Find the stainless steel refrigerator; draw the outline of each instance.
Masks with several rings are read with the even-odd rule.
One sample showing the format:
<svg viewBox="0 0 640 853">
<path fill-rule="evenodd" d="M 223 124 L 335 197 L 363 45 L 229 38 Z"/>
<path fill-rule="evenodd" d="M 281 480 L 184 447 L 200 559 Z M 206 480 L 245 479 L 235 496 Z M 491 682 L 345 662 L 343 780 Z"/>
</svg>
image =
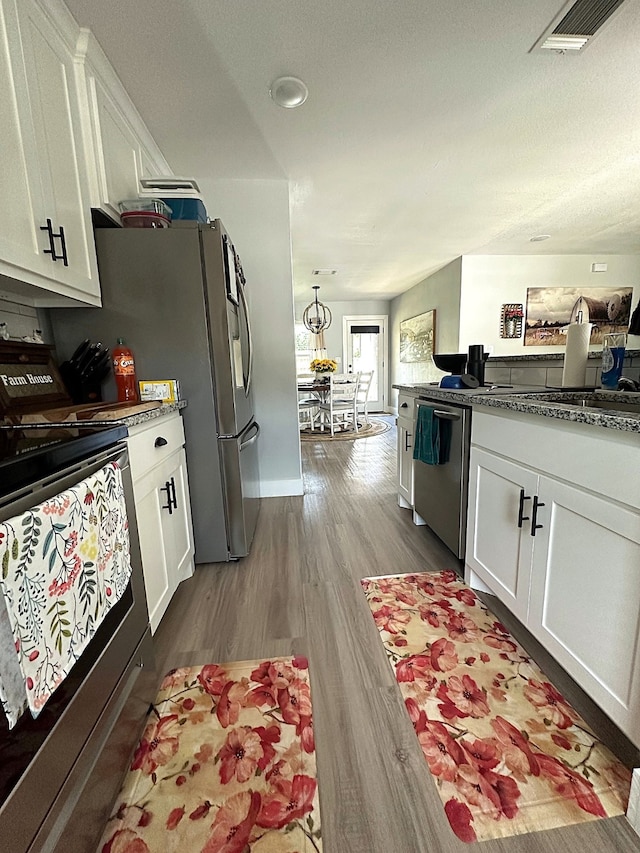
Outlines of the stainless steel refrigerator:
<svg viewBox="0 0 640 853">
<path fill-rule="evenodd" d="M 88 337 L 112 348 L 121 336 L 133 351 L 138 380 L 179 379 L 182 397 L 189 403 L 183 412 L 197 564 L 224 561 L 248 555 L 259 511 L 259 479 L 257 449 L 259 427 L 254 417 L 252 390 L 252 346 L 243 272 L 233 245 L 220 220 L 210 223 L 174 222 L 170 228 L 96 228 L 96 239 L 103 308 L 51 309 L 50 314 L 58 359 L 67 359 L 81 340 Z M 104 384 L 105 399 L 115 399 L 115 385 Z"/>
</svg>

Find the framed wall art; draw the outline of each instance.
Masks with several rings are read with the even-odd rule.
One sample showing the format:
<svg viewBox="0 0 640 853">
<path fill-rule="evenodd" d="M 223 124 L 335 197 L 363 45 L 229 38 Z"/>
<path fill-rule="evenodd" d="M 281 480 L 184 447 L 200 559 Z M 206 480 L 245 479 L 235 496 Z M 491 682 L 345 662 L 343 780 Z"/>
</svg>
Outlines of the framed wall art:
<svg viewBox="0 0 640 853">
<path fill-rule="evenodd" d="M 426 362 L 430 361 L 435 349 L 435 335 L 436 311 L 433 309 L 400 322 L 400 362 L 411 363 Z"/>
<path fill-rule="evenodd" d="M 566 346 L 566 326 L 573 322 L 579 322 L 578 314 L 582 315 L 582 322 L 589 322 L 593 324 L 590 341 L 591 345 L 602 344 L 604 334 L 615 332 L 625 332 L 629 324 L 633 287 L 607 288 L 544 287 L 527 289 L 525 333 L 524 345 L 535 346 Z"/>
</svg>

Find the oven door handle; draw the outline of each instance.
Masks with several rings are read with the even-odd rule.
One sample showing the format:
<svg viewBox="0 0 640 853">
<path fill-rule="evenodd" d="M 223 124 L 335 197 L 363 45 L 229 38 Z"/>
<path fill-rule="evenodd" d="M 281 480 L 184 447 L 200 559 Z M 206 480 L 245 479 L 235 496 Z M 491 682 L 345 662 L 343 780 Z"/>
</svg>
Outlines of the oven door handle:
<svg viewBox="0 0 640 853">
<path fill-rule="evenodd" d="M 442 419 L 451 420 L 460 420 L 462 416 L 456 413 L 447 411 L 439 410 L 434 410 L 434 416 Z"/>
</svg>

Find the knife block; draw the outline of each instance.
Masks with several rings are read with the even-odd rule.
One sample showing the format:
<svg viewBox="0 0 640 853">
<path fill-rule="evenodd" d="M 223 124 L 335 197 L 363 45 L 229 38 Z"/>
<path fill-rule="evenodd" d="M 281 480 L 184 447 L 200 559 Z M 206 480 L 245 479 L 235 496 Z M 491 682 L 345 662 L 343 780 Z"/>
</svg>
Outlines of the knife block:
<svg viewBox="0 0 640 853">
<path fill-rule="evenodd" d="M 74 404 L 102 402 L 102 392 L 101 388 L 102 382 L 91 378 L 83 379 L 69 362 L 64 362 L 59 366 L 59 371 L 70 396 Z"/>
</svg>

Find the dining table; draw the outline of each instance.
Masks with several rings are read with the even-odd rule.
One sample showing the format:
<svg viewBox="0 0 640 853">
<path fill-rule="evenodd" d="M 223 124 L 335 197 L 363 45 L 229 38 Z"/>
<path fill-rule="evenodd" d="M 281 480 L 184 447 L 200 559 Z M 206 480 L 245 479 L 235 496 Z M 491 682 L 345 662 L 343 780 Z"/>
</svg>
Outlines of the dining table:
<svg viewBox="0 0 640 853">
<path fill-rule="evenodd" d="M 330 382 L 328 378 L 325 381 L 321 380 L 298 380 L 297 385 L 298 393 L 308 394 L 318 398 L 318 404 L 327 402 L 330 389 Z M 325 412 L 321 410 L 319 413 L 320 428 L 323 432 L 325 423 Z M 311 431 L 315 431 L 313 424 L 313 418 L 310 427 Z"/>
</svg>

